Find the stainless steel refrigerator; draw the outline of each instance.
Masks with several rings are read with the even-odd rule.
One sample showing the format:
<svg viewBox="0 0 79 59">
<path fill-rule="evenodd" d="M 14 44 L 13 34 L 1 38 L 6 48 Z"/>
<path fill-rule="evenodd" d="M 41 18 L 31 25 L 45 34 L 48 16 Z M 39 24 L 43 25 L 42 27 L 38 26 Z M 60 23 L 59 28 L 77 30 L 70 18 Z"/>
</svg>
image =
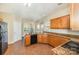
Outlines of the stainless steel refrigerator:
<svg viewBox="0 0 79 59">
<path fill-rule="evenodd" d="M 7 27 L 7 23 L 3 22 L 0 22 L 0 55 L 4 54 L 8 47 L 8 34 L 7 29 L 8 31 Z"/>
</svg>

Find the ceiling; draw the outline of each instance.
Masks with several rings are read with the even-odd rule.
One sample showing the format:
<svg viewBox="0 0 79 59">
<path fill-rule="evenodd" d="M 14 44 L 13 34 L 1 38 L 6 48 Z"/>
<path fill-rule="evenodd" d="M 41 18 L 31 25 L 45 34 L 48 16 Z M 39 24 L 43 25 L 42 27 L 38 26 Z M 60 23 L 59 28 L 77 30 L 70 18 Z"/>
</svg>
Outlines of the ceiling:
<svg viewBox="0 0 79 59">
<path fill-rule="evenodd" d="M 26 19 L 33 20 L 38 20 L 48 15 L 52 12 L 55 12 L 55 9 L 59 8 L 63 6 L 67 6 L 67 4 L 62 3 L 64 4 L 52 3 L 32 3 L 30 7 L 29 8 L 26 4 L 25 6 L 24 3 L 0 3 L 0 12 L 3 12 L 12 13 L 16 15 L 20 16 Z"/>
</svg>

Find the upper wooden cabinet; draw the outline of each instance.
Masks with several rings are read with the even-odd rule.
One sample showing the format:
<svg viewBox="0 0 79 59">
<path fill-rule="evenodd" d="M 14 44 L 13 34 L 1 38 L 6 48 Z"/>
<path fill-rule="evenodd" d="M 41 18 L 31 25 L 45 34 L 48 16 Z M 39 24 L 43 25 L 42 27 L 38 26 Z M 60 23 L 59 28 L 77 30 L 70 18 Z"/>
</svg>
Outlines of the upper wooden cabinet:
<svg viewBox="0 0 79 59">
<path fill-rule="evenodd" d="M 70 27 L 70 16 L 68 15 L 60 17 L 53 19 L 51 19 L 50 24 L 50 28 L 53 29 L 69 29 Z"/>
<path fill-rule="evenodd" d="M 50 25 L 51 23 L 50 27 L 51 29 L 54 28 L 60 28 L 60 19 L 58 18 L 54 19 L 52 19 Z"/>
<path fill-rule="evenodd" d="M 70 8 L 69 6 L 70 10 L 70 25 L 71 29 L 75 31 L 79 31 L 79 3 L 74 3 L 70 4 Z"/>
<path fill-rule="evenodd" d="M 65 29 L 69 29 L 70 27 L 70 16 L 68 15 L 66 16 L 61 17 L 61 28 Z"/>
</svg>

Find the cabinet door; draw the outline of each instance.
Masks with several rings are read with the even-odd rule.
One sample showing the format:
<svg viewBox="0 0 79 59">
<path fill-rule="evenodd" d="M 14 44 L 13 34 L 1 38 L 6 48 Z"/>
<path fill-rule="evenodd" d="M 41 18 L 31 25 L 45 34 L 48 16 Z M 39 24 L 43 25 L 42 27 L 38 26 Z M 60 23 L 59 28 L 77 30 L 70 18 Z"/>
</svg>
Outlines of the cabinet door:
<svg viewBox="0 0 79 59">
<path fill-rule="evenodd" d="M 30 45 L 30 38 L 31 40 L 30 35 L 26 35 L 25 38 L 25 45 Z"/>
<path fill-rule="evenodd" d="M 69 38 L 61 36 L 54 34 L 48 34 L 48 43 L 54 47 L 60 46 L 68 42 L 69 42 Z"/>
<path fill-rule="evenodd" d="M 41 43 L 42 41 L 41 35 L 42 36 L 43 35 L 39 34 L 38 33 L 37 38 L 38 43 Z"/>
<path fill-rule="evenodd" d="M 2 17 L 1 19 L 0 17 L 0 21 L 3 21 Z"/>
<path fill-rule="evenodd" d="M 60 17 L 53 19 L 51 19 L 50 24 L 50 28 L 53 29 L 69 29 L 70 27 L 70 20 L 69 15 L 67 15 L 65 16 Z"/>
<path fill-rule="evenodd" d="M 56 29 L 60 28 L 60 20 L 59 19 L 61 18 L 54 18 L 56 19 L 51 19 L 51 21 L 50 25 L 51 23 L 50 28 L 52 29 Z"/>
<path fill-rule="evenodd" d="M 60 21 L 60 25 L 61 27 L 59 28 L 65 29 L 69 29 L 70 27 L 70 16 L 69 15 L 61 17 Z"/>
<path fill-rule="evenodd" d="M 39 34 L 37 35 L 38 41 L 38 43 L 47 43 L 48 42 L 47 39 L 47 34 Z"/>
<path fill-rule="evenodd" d="M 47 34 L 43 34 L 42 37 L 42 42 L 44 43 L 48 43 L 47 36 Z"/>
</svg>

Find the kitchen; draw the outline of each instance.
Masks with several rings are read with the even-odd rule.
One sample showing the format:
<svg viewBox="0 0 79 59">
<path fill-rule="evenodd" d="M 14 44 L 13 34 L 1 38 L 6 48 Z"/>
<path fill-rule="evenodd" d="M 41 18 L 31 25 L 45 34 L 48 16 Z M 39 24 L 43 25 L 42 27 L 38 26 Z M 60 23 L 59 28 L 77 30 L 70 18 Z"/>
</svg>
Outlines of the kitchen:
<svg viewBox="0 0 79 59">
<path fill-rule="evenodd" d="M 14 42 L 11 43 L 11 44 L 14 44 L 14 42 L 16 42 L 22 39 L 22 43 L 24 47 L 28 47 L 34 44 L 45 44 L 50 46 L 53 47 L 50 51 L 53 52 L 55 55 L 74 55 L 77 54 L 78 55 L 79 54 L 79 46 L 78 45 L 79 45 L 79 40 L 78 39 L 79 37 L 78 36 L 79 36 L 79 26 L 78 26 L 79 24 L 78 24 L 78 12 L 79 12 L 78 6 L 79 7 L 79 4 L 78 4 L 77 3 L 75 4 L 75 3 L 71 3 L 69 4 L 69 3 L 59 3 L 57 4 L 56 2 L 55 4 L 51 3 L 50 4 L 47 3 L 46 5 L 43 4 L 42 3 L 40 4 L 39 3 L 35 5 L 35 7 L 32 8 L 31 6 L 31 9 L 30 9 L 30 7 L 29 8 L 27 6 L 28 10 L 30 10 L 30 11 L 27 11 L 29 14 L 25 14 L 25 15 L 23 14 L 23 15 L 19 15 L 18 17 L 15 18 L 13 18 L 14 16 L 12 15 L 12 19 L 15 19 L 15 21 L 12 20 L 12 21 L 10 21 L 8 26 L 9 26 L 9 30 L 10 30 L 9 32 L 9 34 L 8 34 L 9 36 L 8 37 L 11 39 L 10 37 L 9 37 L 10 36 L 10 31 L 11 31 L 11 33 L 13 36 L 12 36 L 13 37 L 13 40 Z M 28 17 L 26 17 L 27 18 L 26 20 L 23 20 L 23 19 L 26 19 L 24 18 L 22 19 L 22 20 L 18 20 L 18 19 L 21 19 L 21 18 L 19 18 L 19 16 L 22 16 L 25 17 L 25 15 L 28 15 Z M 35 11 L 33 10 L 32 12 L 31 9 L 33 9 L 36 8 L 36 5 L 37 5 L 37 7 L 39 6 L 39 8 L 37 8 Z M 49 11 L 49 8 L 51 12 L 46 13 L 47 11 Z M 25 10 L 24 9 L 22 13 L 24 13 Z M 39 15 L 38 13 L 41 10 L 41 11 Z M 15 54 L 18 54 L 17 52 L 16 53 L 14 53 L 14 56 Z M 12 30 L 10 30 L 11 29 L 10 26 L 12 27 Z M 6 54 L 10 54 L 7 52 Z M 10 49 L 8 48 L 7 51 Z M 45 6 L 48 6 L 48 7 L 45 7 Z M 46 8 L 46 10 L 43 9 Z M 34 19 L 34 20 L 31 20 L 31 19 Z M 12 21 L 15 23 L 12 23 Z M 41 9 L 41 7 L 43 8 Z M 37 9 L 38 11 L 36 11 Z M 35 12 L 37 12 L 36 14 Z M 9 19 L 11 19 L 11 17 Z M 4 19 L 6 19 L 5 17 Z M 21 24 L 20 22 L 22 22 Z M 12 25 L 10 25 L 12 23 Z M 38 55 L 40 55 L 39 53 Z M 19 21 L 19 24 L 18 21 Z M 19 47 L 18 45 L 17 46 Z M 51 6 L 52 5 L 52 7 Z M 15 10 L 17 10 L 15 9 Z M 48 14 L 46 15 L 46 14 Z M 27 20 L 27 19 L 29 19 Z M 39 19 L 37 20 L 37 19 Z M 76 19 L 74 20 L 74 19 Z M 21 28 L 19 29 L 19 28 Z M 18 34 L 18 33 L 20 33 Z M 16 44 L 15 45 L 16 46 Z M 38 50 L 38 51 L 40 51 Z M 42 5 L 41 5 L 42 4 Z M 43 6 L 43 7 L 42 6 Z M 53 8 L 52 8 L 53 7 Z M 29 12 L 30 12 L 30 13 Z M 44 13 L 43 13 L 44 12 Z M 7 14 L 7 13 L 6 13 Z M 32 14 L 33 13 L 33 14 Z M 42 13 L 43 13 L 43 14 Z M 45 14 L 44 13 L 45 13 Z M 4 15 L 4 14 L 3 14 Z M 18 14 L 17 14 L 18 15 Z M 1 15 L 2 16 L 2 15 Z M 34 16 L 33 16 L 34 15 Z M 16 19 L 17 19 L 17 20 Z M 15 22 L 16 21 L 16 22 Z M 13 31 L 13 32 L 12 32 Z M 18 40 L 17 40 L 18 39 Z M 36 53 L 36 52 L 35 52 Z M 40 53 L 41 53 L 41 52 Z"/>
<path fill-rule="evenodd" d="M 79 38 L 78 35 L 79 35 L 78 29 L 76 29 L 76 28 L 79 28 L 75 26 L 75 22 L 76 22 L 76 20 L 74 21 L 74 20 L 72 20 L 74 17 L 73 15 L 76 14 L 74 13 L 76 11 L 72 9 L 75 8 L 77 9 L 78 8 L 78 5 L 77 4 L 69 4 L 69 14 L 60 17 L 57 17 L 52 19 L 50 19 L 50 25 L 49 25 L 49 28 L 46 29 L 46 28 L 44 28 L 44 25 L 42 25 L 43 26 L 43 29 L 42 30 L 43 32 L 39 34 L 37 34 L 37 43 L 45 43 L 45 44 L 48 44 L 54 47 L 61 46 L 65 45 L 67 42 L 69 45 L 68 46 L 69 46 L 69 49 L 74 50 L 74 51 L 78 52 L 79 47 L 78 47 L 79 44 L 78 43 L 79 43 L 78 37 Z M 31 35 L 27 35 L 25 36 L 25 45 L 31 45 L 30 41 L 31 41 Z M 65 53 L 62 53 L 63 51 L 62 49 L 63 49 L 62 47 L 58 47 L 60 49 L 59 51 L 58 50 L 56 51 L 57 54 L 57 51 L 59 52 L 60 50 L 62 50 L 62 52 L 60 52 L 60 54 L 65 54 L 67 51 Z M 51 50 L 55 51 L 54 49 Z M 76 27 L 75 29 L 74 27 Z M 77 14 L 76 17 L 77 17 Z M 74 26 L 74 27 L 71 27 Z M 66 47 L 68 48 L 67 46 Z M 74 7 L 72 8 L 72 7 Z M 29 39 L 27 40 L 27 39 Z M 75 6 L 76 5 L 76 6 Z M 77 7 L 76 6 L 77 6 Z M 73 10 L 73 11 L 72 10 Z M 42 23 L 43 24 L 43 23 Z M 41 29 L 41 28 L 40 28 Z M 29 38 L 30 37 L 30 38 Z M 60 48 L 61 48 L 61 49 Z M 65 49 L 64 50 L 65 50 Z M 69 52 L 69 51 L 68 51 Z"/>
</svg>

